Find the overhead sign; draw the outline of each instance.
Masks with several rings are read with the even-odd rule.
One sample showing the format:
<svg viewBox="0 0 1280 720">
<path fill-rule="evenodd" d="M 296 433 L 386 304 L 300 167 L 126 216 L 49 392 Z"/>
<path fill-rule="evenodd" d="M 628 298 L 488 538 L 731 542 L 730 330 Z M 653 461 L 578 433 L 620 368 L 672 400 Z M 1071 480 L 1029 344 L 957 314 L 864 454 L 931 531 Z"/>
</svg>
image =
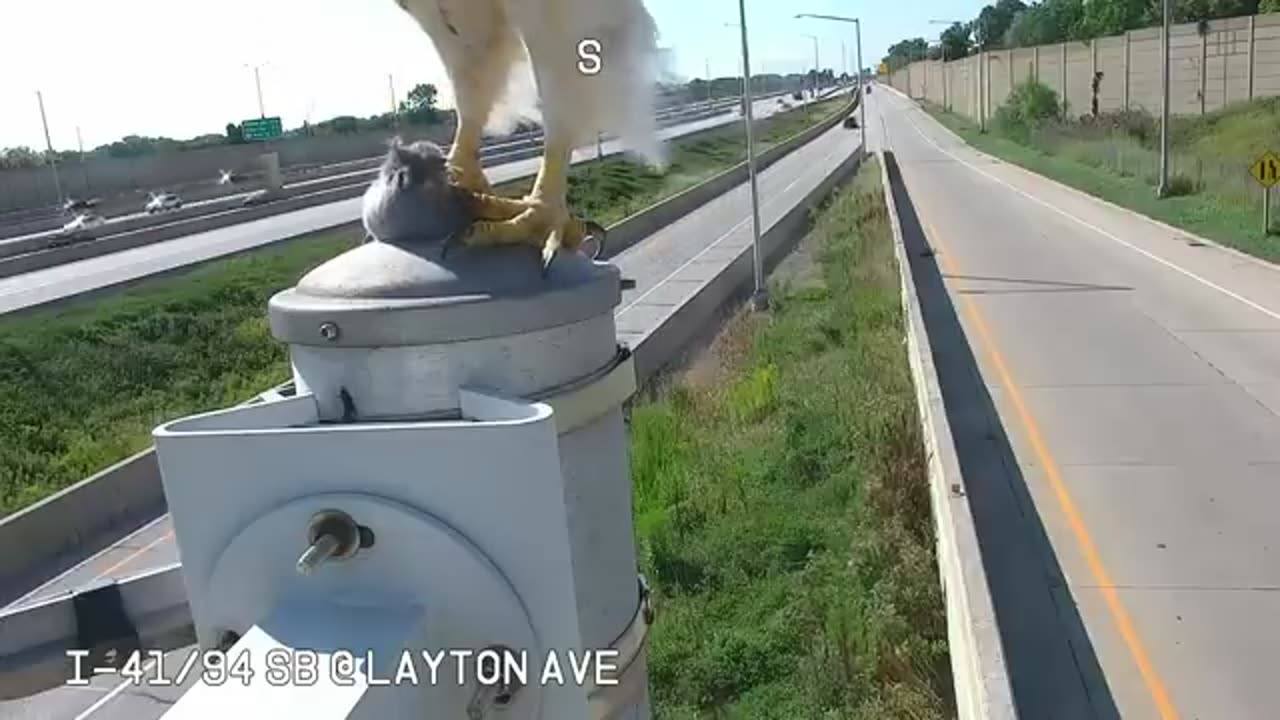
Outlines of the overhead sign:
<svg viewBox="0 0 1280 720">
<path fill-rule="evenodd" d="M 282 123 L 280 117 L 269 117 L 267 118 L 260 118 L 243 121 L 241 125 L 242 137 L 247 141 L 263 141 L 279 138 L 282 134 Z"/>
<path fill-rule="evenodd" d="M 1264 155 L 1259 158 L 1250 168 L 1251 175 L 1264 187 L 1270 188 L 1280 182 L 1280 157 L 1268 150 Z"/>
</svg>

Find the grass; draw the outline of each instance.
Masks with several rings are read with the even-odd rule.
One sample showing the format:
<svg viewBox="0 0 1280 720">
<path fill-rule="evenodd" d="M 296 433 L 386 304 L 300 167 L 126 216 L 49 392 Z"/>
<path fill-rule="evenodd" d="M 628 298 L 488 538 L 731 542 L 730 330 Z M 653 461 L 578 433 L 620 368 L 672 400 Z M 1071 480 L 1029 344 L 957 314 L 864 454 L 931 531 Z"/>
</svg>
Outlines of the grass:
<svg viewBox="0 0 1280 720">
<path fill-rule="evenodd" d="M 805 278 L 774 287 L 770 314 L 739 314 L 687 373 L 632 408 L 629 421 L 636 529 L 644 570 L 653 584 L 660 612 L 649 646 L 650 677 L 658 719 L 940 718 L 953 716 L 944 609 L 937 577 L 924 453 L 902 339 L 904 331 L 897 270 L 877 164 L 869 159 L 853 186 L 838 193 L 805 241 L 816 257 Z"/>
<path fill-rule="evenodd" d="M 240 402 L 289 378 L 286 349 L 270 335 L 265 314 L 267 299 L 278 290 L 291 286 L 307 270 L 357 244 L 359 229 L 349 228 L 322 233 L 235 257 L 216 261 L 181 274 L 154 279 L 115 294 L 70 302 L 59 307 L 0 317 L 0 445 L 0 516 L 13 512 L 149 446 L 151 429 L 167 420 Z M 689 187 L 739 161 L 745 153 L 741 128 L 736 126 L 672 144 L 672 162 L 664 174 L 618 158 L 575 168 L 571 201 L 578 210 L 606 224 Z M 795 111 L 761 121 L 761 145 L 772 146 L 808 125 L 806 112 Z M 843 99 L 822 103 L 812 119 L 828 115 Z"/>
<path fill-rule="evenodd" d="M 980 150 L 1132 210 L 1269 261 L 1280 261 L 1280 243 L 1262 233 L 1262 190 L 1248 174 L 1248 168 L 1280 133 L 1280 100 L 1271 98 L 1237 105 L 1201 117 L 1175 118 L 1170 127 L 1170 197 L 1160 199 L 1154 194 L 1158 181 L 1158 122 L 1141 112 L 1115 113 L 1093 122 L 1051 122 L 1029 132 L 1007 133 L 996 127 L 984 135 L 971 121 L 928 103 L 925 108 L 938 120 Z"/>
</svg>

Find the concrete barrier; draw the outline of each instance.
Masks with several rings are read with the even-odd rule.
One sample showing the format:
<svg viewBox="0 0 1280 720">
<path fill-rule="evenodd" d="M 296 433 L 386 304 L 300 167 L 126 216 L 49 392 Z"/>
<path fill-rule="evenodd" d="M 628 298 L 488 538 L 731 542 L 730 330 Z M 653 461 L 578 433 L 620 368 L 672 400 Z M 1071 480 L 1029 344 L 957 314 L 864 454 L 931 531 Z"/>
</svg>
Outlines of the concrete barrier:
<svg viewBox="0 0 1280 720">
<path fill-rule="evenodd" d="M 668 224 L 742 183 L 748 179 L 749 169 L 745 161 L 696 186 L 660 202 L 630 217 L 608 230 L 607 256 L 615 255 Z M 840 122 L 855 104 L 850 103 L 819 123 L 797 134 L 757 156 L 757 172 L 761 172 L 802 145 L 806 144 Z"/>
<path fill-rule="evenodd" d="M 0 521 L 0 546 L 15 550 L 0 554 L 0 604 L 9 601 L 165 512 L 163 489 L 152 449 L 147 449 Z M 682 346 L 753 276 L 749 248 L 646 340 L 634 355 L 639 380 L 648 378 L 676 356 Z M 731 170 L 611 226 L 609 256 L 626 249 L 614 244 L 615 235 L 633 243 L 743 182 L 730 183 Z M 835 184 L 855 170 L 862 157 L 855 153 L 807 198 L 762 234 L 762 244 L 770 267 L 786 250 L 785 242 L 806 220 L 811 201 L 826 194 Z M 848 111 L 846 106 L 819 124 L 795 135 L 761 156 L 761 164 L 774 162 L 833 127 Z M 267 392 L 291 393 L 291 382 Z"/>
<path fill-rule="evenodd" d="M 893 196 L 894 178 L 900 181 L 892 153 L 883 153 L 882 181 L 893 233 L 901 281 L 907 349 L 928 460 L 928 472 L 940 578 L 945 597 L 949 647 L 959 720 L 1014 720 L 1017 716 L 1008 672 L 974 522 L 944 404 L 940 384 L 932 359 L 933 353 L 905 246 L 900 219 Z"/>
<path fill-rule="evenodd" d="M 644 383 L 656 376 L 667 366 L 681 358 L 685 347 L 711 323 L 715 320 L 723 308 L 732 301 L 746 297 L 754 288 L 753 248 L 749 245 L 744 247 L 729 265 L 698 289 L 694 297 L 682 305 L 657 329 L 644 339 L 634 352 L 638 383 Z M 864 159 L 859 149 L 849 156 L 808 195 L 762 232 L 760 242 L 766 273 L 777 265 L 803 233 L 809 221 L 810 210 L 836 187 L 854 174 Z"/>
</svg>

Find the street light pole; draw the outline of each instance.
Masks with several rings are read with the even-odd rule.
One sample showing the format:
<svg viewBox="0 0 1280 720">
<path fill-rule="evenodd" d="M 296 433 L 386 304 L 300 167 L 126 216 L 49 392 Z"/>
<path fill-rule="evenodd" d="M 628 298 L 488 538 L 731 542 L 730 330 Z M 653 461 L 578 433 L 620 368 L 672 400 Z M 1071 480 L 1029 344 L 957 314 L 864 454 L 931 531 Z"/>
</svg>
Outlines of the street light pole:
<svg viewBox="0 0 1280 720">
<path fill-rule="evenodd" d="M 812 96 L 815 101 L 818 94 L 819 70 L 819 41 L 818 37 L 814 35 L 805 34 L 802 36 L 810 38 L 813 42 L 814 48 L 814 73 L 812 87 Z"/>
<path fill-rule="evenodd" d="M 809 18 L 851 23 L 855 24 L 856 32 L 856 54 L 857 66 L 856 73 L 858 85 L 860 124 L 862 129 L 860 133 L 861 150 L 865 156 L 866 150 L 866 109 L 862 59 L 861 28 L 860 19 L 848 17 L 808 13 L 800 13 L 794 17 L 799 18 Z"/>
<path fill-rule="evenodd" d="M 947 99 L 948 95 L 948 85 L 947 81 L 948 75 L 945 65 L 946 61 L 946 53 L 945 32 L 939 34 L 939 44 L 941 49 L 943 66 L 943 78 L 944 108 L 950 110 L 949 104 Z M 928 22 L 934 25 L 962 26 L 964 23 L 957 20 L 941 20 L 935 19 Z"/>
<path fill-rule="evenodd" d="M 51 142 L 51 138 L 47 122 L 47 118 L 44 105 L 41 91 L 36 91 L 37 98 L 42 121 L 43 128 L 46 140 L 48 161 L 51 167 L 58 200 L 60 206 L 65 203 L 65 196 L 63 192 L 60 180 L 56 157 Z"/>
<path fill-rule="evenodd" d="M 260 76 L 260 69 L 263 65 L 251 65 L 245 62 L 242 66 L 252 69 L 254 73 L 255 85 L 260 114 L 260 118 L 265 119 L 265 108 L 263 98 Z"/>
<path fill-rule="evenodd" d="M 89 189 L 87 175 L 87 170 L 85 166 L 83 138 L 82 139 L 81 127 L 77 124 L 76 131 L 79 158 L 79 162 L 82 178 L 82 189 L 88 195 Z"/>
<path fill-rule="evenodd" d="M 711 83 L 712 79 L 711 74 L 709 56 L 704 59 L 705 74 L 707 82 L 706 99 L 709 104 L 712 98 L 712 90 Z"/>
<path fill-rule="evenodd" d="M 255 84 L 257 93 L 257 97 L 260 111 L 260 118 L 266 118 L 263 99 L 260 77 L 260 68 L 256 65 L 254 68 Z"/>
<path fill-rule="evenodd" d="M 390 98 L 392 118 L 394 123 L 398 128 L 399 125 L 399 115 L 397 103 L 397 99 L 394 86 L 393 76 L 392 72 L 387 74 Z"/>
<path fill-rule="evenodd" d="M 860 121 L 862 128 L 860 133 L 861 149 L 864 156 L 866 152 L 866 134 L 867 130 L 866 115 L 865 90 L 864 84 L 862 58 L 861 31 L 860 21 L 855 19 L 856 41 L 856 51 L 859 101 Z"/>
<path fill-rule="evenodd" d="M 763 275 L 763 266 L 758 189 L 753 137 L 753 103 L 751 90 L 748 36 L 745 8 L 745 0 L 739 0 L 740 32 L 743 73 L 744 115 L 749 183 L 752 211 L 754 291 L 751 300 L 752 307 L 756 310 L 762 310 L 768 307 L 768 298 Z"/>
<path fill-rule="evenodd" d="M 1158 197 L 1166 197 L 1169 190 L 1169 134 L 1170 112 L 1170 41 L 1171 19 L 1171 0 L 1163 0 L 1163 27 L 1161 37 L 1162 71 L 1161 79 L 1162 84 L 1160 155 L 1160 170 L 1159 185 L 1157 191 Z"/>
</svg>

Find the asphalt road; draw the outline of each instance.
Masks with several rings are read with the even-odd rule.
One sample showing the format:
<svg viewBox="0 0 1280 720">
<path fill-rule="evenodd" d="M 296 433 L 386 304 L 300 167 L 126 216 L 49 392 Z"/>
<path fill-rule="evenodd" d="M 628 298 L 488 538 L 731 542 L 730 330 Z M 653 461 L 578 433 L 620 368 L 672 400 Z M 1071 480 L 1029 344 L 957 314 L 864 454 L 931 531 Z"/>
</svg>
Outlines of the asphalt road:
<svg viewBox="0 0 1280 720">
<path fill-rule="evenodd" d="M 900 95 L 877 91 L 870 107 L 896 156 L 910 196 L 907 236 L 971 505 L 975 512 L 1016 699 L 1023 718 L 1275 718 L 1280 704 L 1280 521 L 1280 273 L 1275 266 L 1221 249 L 973 151 Z"/>
<path fill-rule="evenodd" d="M 0 314 L 115 285 L 303 234 L 359 221 L 361 200 L 359 197 L 311 207 L 119 252 L 78 261 L 0 279 Z M 541 159 L 537 157 L 485 168 L 491 182 L 497 183 L 535 175 Z M 741 122 L 740 114 L 732 113 L 661 129 L 660 136 L 670 139 L 735 122 Z M 753 103 L 753 110 L 757 118 L 767 117 L 782 110 L 774 98 Z M 589 161 L 596 157 L 596 147 L 575 151 L 574 163 Z M 619 143 L 611 141 L 603 144 L 604 154 L 611 155 L 623 151 Z"/>
<path fill-rule="evenodd" d="M 636 280 L 636 287 L 625 291 L 616 312 L 619 339 L 634 344 L 657 327 L 697 290 L 700 282 L 714 275 L 751 244 L 750 201 L 745 183 L 666 227 L 612 259 L 626 277 Z M 102 675 L 87 686 L 58 688 L 20 701 L 0 702 L 0 716 L 8 720 L 51 720 L 93 718 L 97 720 L 145 720 L 159 717 L 180 694 L 183 687 L 135 686 L 132 682 Z M 838 126 L 775 164 L 759 176 L 761 223 L 768 228 L 858 147 L 859 133 Z M 16 601 L 14 606 L 110 579 L 123 578 L 179 560 L 169 521 L 166 515 Z M 189 650 L 171 652 L 167 661 L 180 665 Z M 148 677 L 170 677 L 175 673 L 151 668 Z"/>
</svg>

